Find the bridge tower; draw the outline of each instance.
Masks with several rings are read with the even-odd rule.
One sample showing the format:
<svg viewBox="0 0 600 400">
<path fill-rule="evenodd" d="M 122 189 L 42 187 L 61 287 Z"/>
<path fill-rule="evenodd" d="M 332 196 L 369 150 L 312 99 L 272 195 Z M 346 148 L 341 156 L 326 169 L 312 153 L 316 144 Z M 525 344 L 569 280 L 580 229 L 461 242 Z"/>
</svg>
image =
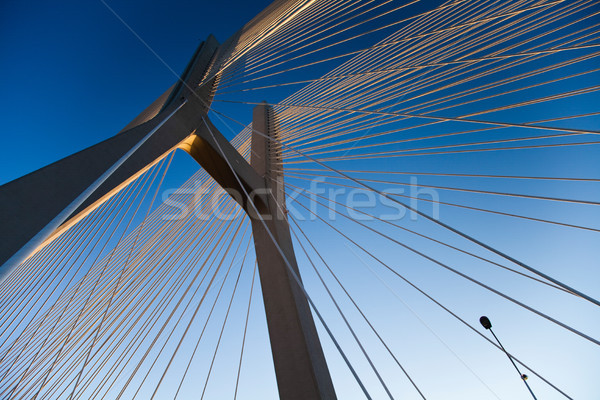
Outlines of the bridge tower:
<svg viewBox="0 0 600 400">
<path fill-rule="evenodd" d="M 276 119 L 272 109 L 265 105 L 256 106 L 253 113 L 252 157 L 249 164 L 211 122 L 207 114 L 220 78 L 221 62 L 231 50 L 230 42 L 221 45 L 210 35 L 198 48 L 179 80 L 115 136 L 0 187 L 0 223 L 5 234 L 0 244 L 0 279 L 4 279 L 12 269 L 55 239 L 174 149 L 179 148 L 191 155 L 234 200 L 245 210 L 251 221 L 272 353 L 280 398 L 287 400 L 336 399 L 335 392 L 308 302 L 302 288 L 285 211 L 285 198 L 279 160 L 280 149 L 272 138 L 276 137 Z"/>
</svg>

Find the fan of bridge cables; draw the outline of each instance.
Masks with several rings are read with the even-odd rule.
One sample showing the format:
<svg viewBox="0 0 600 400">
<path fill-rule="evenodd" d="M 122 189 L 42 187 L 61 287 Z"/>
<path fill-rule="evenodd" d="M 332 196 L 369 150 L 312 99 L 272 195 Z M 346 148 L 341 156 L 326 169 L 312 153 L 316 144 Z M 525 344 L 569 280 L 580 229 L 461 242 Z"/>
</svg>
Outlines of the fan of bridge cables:
<svg viewBox="0 0 600 400">
<path fill-rule="evenodd" d="M 308 295 L 338 399 L 453 398 L 521 398 L 529 395 L 499 344 L 477 323 L 480 315 L 489 315 L 506 348 L 539 398 L 590 398 L 598 389 L 595 367 L 600 361 L 598 269 L 600 228 L 599 107 L 600 5 L 594 0 L 552 1 L 301 0 L 275 2 L 226 42 L 201 85 L 216 81 L 209 117 L 246 159 L 250 160 L 253 106 L 269 104 L 274 134 L 269 139 L 278 156 L 274 172 L 283 175 L 287 202 L 279 204 L 287 216 L 304 289 Z M 55 234 L 1 284 L 0 346 L 0 399 L 78 399 L 277 398 L 277 394 L 250 223 L 235 201 L 178 149 L 167 154 L 85 216 Z"/>
</svg>

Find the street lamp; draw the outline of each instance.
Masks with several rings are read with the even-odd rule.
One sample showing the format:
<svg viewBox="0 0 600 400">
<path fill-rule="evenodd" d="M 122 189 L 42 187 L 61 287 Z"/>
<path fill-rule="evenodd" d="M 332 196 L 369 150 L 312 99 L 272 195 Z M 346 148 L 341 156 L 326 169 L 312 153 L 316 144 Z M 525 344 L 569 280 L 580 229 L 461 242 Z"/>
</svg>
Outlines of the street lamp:
<svg viewBox="0 0 600 400">
<path fill-rule="evenodd" d="M 500 347 L 507 356 L 519 374 L 522 380 L 531 394 L 534 400 L 538 400 L 537 399 L 532 390 L 529 386 L 527 382 L 528 377 L 526 374 L 522 374 L 511 356 L 506 350 L 492 330 L 492 325 L 488 317 L 484 316 L 480 317 L 480 324 L 486 329 L 490 331 L 498 343 Z"/>
</svg>

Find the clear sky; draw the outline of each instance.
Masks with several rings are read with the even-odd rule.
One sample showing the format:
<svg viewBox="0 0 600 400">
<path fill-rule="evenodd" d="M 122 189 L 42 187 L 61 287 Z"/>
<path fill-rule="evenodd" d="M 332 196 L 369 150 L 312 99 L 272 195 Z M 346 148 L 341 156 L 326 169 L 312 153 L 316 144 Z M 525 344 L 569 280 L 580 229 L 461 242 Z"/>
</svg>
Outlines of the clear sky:
<svg viewBox="0 0 600 400">
<path fill-rule="evenodd" d="M 2 167 L 0 183 L 7 182 L 114 135 L 161 93 L 171 86 L 176 77 L 139 42 L 101 2 L 66 1 L 55 4 L 44 2 L 26 3 L 15 1 L 3 1 L 0 5 L 0 65 L 2 69 L 0 101 L 3 119 L 2 136 L 6 140 L 1 150 Z M 138 1 L 114 4 L 114 8 L 131 27 L 178 73 L 182 72 L 199 43 L 211 33 L 223 42 L 267 5 L 269 1 L 226 1 L 215 2 L 193 1 Z"/>
<path fill-rule="evenodd" d="M 174 75 L 98 0 L 55 2 L 3 1 L 0 5 L 0 103 L 3 144 L 0 148 L 0 185 L 10 181 L 114 135 L 175 81 Z M 506 357 L 337 235 L 319 221 L 304 221 L 300 225 L 324 254 L 421 387 L 430 399 L 525 399 L 529 396 Z M 576 399 L 597 399 L 600 392 L 597 369 L 600 364 L 599 347 L 531 314 L 409 252 L 338 217 L 333 224 L 354 237 L 481 331 L 478 318 L 487 313 L 506 347 Z M 596 297 L 600 296 L 600 243 L 598 233 L 541 224 L 441 205 L 440 219 Z M 143 1 L 107 2 L 172 69 L 181 73 L 199 43 L 211 32 L 222 42 L 271 2 L 267 1 Z M 595 146 L 526 152 L 496 152 L 389 160 L 344 161 L 331 164 L 340 169 L 531 175 L 538 176 L 600 178 L 599 149 Z M 600 324 L 599 308 L 534 284 L 385 225 L 369 223 L 377 229 L 477 278 L 599 339 Z M 470 193 L 441 191 L 439 200 L 498 210 L 600 228 L 598 207 L 481 196 Z M 445 177 L 419 177 L 420 184 L 462 187 L 599 201 L 599 183 L 572 182 L 560 183 L 486 180 L 466 181 Z M 296 241 L 296 253 L 312 295 L 323 304 L 323 314 L 330 321 L 377 400 L 387 398 L 334 310 Z M 258 352 L 266 348 L 265 329 L 260 306 L 256 306 L 257 320 L 250 325 L 255 347 L 249 348 L 249 358 L 255 362 L 243 378 L 247 394 L 238 398 L 267 399 L 275 394 L 269 355 Z M 355 312 L 349 317 L 362 335 L 370 340 L 369 349 L 397 398 L 419 398 L 395 365 L 391 362 Z M 515 122 L 563 112 L 580 113 L 597 111 L 600 99 L 594 91 L 585 96 L 493 117 Z M 329 339 L 322 339 L 340 399 L 364 398 Z M 398 224 L 432 235 L 437 239 L 484 257 L 490 254 L 426 221 L 404 219 Z M 279 102 L 304 86 L 298 85 L 279 89 L 224 95 L 219 99 Z M 165 186 L 174 188 L 195 172 L 196 164 L 177 154 Z M 252 105 L 215 104 L 214 108 L 248 124 Z M 529 382 L 540 400 L 564 398 L 529 373 Z M 598 116 L 577 121 L 577 129 L 599 130 Z M 217 376 L 220 387 L 213 388 L 212 396 L 230 392 L 230 382 Z M 579 86 L 598 85 L 598 73 L 578 79 Z M 432 8 L 439 3 L 431 1 L 406 10 L 407 15 Z M 231 131 L 219 125 L 229 139 L 242 129 L 230 121 Z M 545 95 L 572 88 L 566 84 L 536 93 Z M 330 64 L 309 73 L 314 78 L 327 72 Z M 307 188 L 309 184 L 297 177 L 286 182 Z M 301 80 L 307 76 L 295 73 L 280 79 Z M 243 285 L 248 285 L 251 274 L 246 270 Z M 434 212 L 430 204 L 423 202 L 425 212 Z M 379 206 L 373 212 L 384 213 L 390 210 Z M 300 167 L 315 168 L 315 164 L 296 164 Z M 380 190 L 389 189 L 383 184 L 372 184 Z M 453 145 L 454 139 L 434 144 Z M 239 307 L 238 322 L 245 316 Z M 295 217 L 310 217 L 302 211 Z M 491 259 L 506 264 L 498 256 Z M 516 94 L 513 102 L 522 101 Z M 338 287 L 336 296 L 343 297 Z"/>
</svg>

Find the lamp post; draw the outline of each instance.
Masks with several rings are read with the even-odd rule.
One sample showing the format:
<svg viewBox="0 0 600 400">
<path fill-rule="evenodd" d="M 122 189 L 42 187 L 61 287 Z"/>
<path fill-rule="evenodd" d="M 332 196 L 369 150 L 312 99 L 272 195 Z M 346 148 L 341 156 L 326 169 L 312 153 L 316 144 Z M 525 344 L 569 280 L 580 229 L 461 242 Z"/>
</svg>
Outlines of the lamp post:
<svg viewBox="0 0 600 400">
<path fill-rule="evenodd" d="M 493 327 L 488 317 L 483 316 L 479 318 L 481 324 L 485 329 L 490 331 L 496 340 L 503 351 L 507 356 L 519 374 L 522 380 L 531 394 L 534 400 L 538 400 L 537 399 L 532 390 L 529 386 L 527 382 L 528 377 L 526 374 L 522 374 L 518 367 L 511 356 L 506 350 L 491 328 Z"/>
</svg>

